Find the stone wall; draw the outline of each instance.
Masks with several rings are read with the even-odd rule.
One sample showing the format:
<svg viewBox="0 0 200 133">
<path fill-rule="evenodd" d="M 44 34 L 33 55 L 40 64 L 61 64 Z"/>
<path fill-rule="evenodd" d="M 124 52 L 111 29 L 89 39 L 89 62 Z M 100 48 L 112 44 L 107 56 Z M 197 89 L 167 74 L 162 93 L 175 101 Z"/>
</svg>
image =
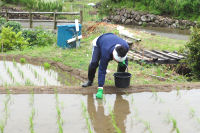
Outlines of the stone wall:
<svg viewBox="0 0 200 133">
<path fill-rule="evenodd" d="M 147 13 L 139 12 L 131 10 L 123 9 L 116 9 L 113 14 L 112 14 L 103 21 L 118 23 L 117 24 L 133 25 L 145 26 L 162 27 L 178 28 L 183 29 L 188 29 L 192 26 L 194 26 L 198 23 L 197 22 L 193 22 L 186 20 L 177 20 L 167 17 L 160 16 Z"/>
</svg>

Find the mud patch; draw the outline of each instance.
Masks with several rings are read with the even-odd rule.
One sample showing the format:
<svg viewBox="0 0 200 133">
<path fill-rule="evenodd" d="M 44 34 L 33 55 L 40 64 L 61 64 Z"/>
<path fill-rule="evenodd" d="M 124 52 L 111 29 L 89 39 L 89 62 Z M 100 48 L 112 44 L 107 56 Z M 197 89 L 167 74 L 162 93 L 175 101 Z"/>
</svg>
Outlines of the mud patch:
<svg viewBox="0 0 200 133">
<path fill-rule="evenodd" d="M 36 94 L 53 94 L 56 87 L 59 94 L 93 94 L 97 92 L 97 86 L 94 86 L 85 88 L 78 86 L 22 86 L 18 87 L 16 86 L 14 87 L 0 87 L 0 92 L 1 94 L 5 94 L 7 93 L 7 89 L 9 89 L 12 94 L 27 94 L 31 93 L 32 88 L 34 92 Z M 127 94 L 131 93 L 150 92 L 169 92 L 173 90 L 183 90 L 200 89 L 200 83 L 189 83 L 181 84 L 175 83 L 177 84 L 173 84 L 155 85 L 133 85 L 128 88 L 117 88 L 114 86 L 104 86 L 104 94 Z"/>
</svg>

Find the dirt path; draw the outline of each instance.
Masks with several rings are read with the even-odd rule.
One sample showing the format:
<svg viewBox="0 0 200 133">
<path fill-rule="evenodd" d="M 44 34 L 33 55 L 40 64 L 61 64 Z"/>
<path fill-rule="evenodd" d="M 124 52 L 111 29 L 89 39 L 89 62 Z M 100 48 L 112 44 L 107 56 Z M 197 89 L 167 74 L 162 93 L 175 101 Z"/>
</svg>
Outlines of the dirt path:
<svg viewBox="0 0 200 133">
<path fill-rule="evenodd" d="M 105 94 L 126 93 L 130 93 L 149 92 L 155 91 L 158 92 L 170 92 L 170 91 L 179 89 L 182 90 L 200 89 L 200 84 L 198 81 L 197 83 L 193 83 L 175 84 L 155 85 L 133 85 L 128 88 L 117 88 L 113 86 L 104 86 L 104 92 Z M 52 94 L 54 93 L 54 89 L 57 88 L 59 94 L 91 94 L 96 93 L 97 89 L 97 86 L 93 86 L 91 87 L 85 88 L 78 86 L 73 87 L 65 86 L 16 86 L 14 87 L 7 87 L 7 89 L 9 89 L 12 94 L 29 94 L 31 89 L 34 89 L 34 93 L 37 94 Z M 0 94 L 3 94 L 7 93 L 6 87 L 0 87 Z"/>
</svg>

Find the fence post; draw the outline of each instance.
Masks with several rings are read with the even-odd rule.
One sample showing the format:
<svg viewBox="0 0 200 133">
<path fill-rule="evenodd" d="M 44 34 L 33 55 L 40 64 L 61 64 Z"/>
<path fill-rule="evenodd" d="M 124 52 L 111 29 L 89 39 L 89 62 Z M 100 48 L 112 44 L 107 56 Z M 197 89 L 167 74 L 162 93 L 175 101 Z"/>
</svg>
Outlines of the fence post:
<svg viewBox="0 0 200 133">
<path fill-rule="evenodd" d="M 82 25 L 83 21 L 83 11 L 81 9 L 80 14 L 80 22 Z"/>
<path fill-rule="evenodd" d="M 32 20 L 33 18 L 31 10 L 29 14 L 30 20 L 30 28 L 34 27 L 33 26 Z"/>
<path fill-rule="evenodd" d="M 6 21 L 8 22 L 9 17 L 8 14 L 8 10 L 6 8 Z"/>
<path fill-rule="evenodd" d="M 56 12 L 54 10 L 53 16 L 54 14 L 53 20 L 54 18 L 54 28 L 55 30 L 57 25 L 56 18 Z"/>
</svg>

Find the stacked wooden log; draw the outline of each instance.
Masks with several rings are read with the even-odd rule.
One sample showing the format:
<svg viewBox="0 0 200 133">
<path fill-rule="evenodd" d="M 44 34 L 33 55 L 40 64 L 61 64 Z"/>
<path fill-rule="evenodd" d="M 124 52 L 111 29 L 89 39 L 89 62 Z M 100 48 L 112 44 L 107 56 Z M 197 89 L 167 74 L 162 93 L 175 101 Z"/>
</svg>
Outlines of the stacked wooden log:
<svg viewBox="0 0 200 133">
<path fill-rule="evenodd" d="M 128 55 L 128 59 L 132 61 L 139 61 L 139 62 L 143 61 L 147 63 L 151 63 L 164 64 L 178 64 L 180 60 L 185 58 L 185 55 L 178 54 L 177 52 L 162 51 L 154 50 L 140 50 L 142 51 L 132 49 L 130 51 L 129 49 Z"/>
</svg>

